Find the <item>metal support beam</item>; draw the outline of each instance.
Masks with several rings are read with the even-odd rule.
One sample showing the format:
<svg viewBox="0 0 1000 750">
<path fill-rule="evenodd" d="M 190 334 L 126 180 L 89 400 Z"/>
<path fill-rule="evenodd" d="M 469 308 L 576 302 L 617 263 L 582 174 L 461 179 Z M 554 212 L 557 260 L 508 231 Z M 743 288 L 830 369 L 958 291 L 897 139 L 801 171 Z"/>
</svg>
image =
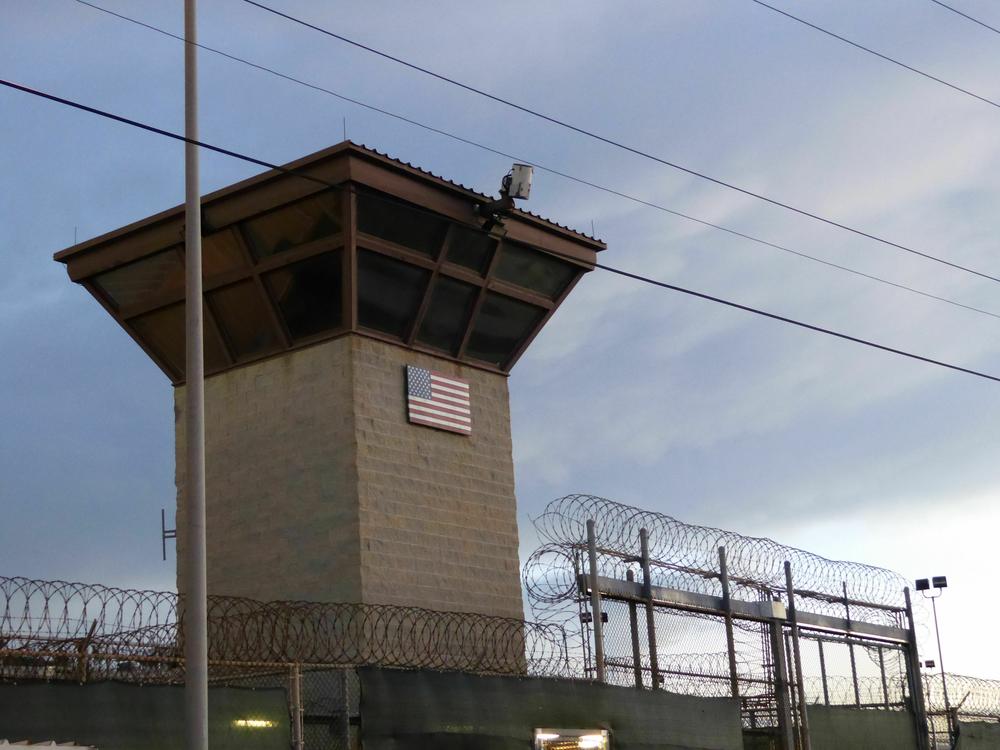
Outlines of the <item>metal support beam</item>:
<svg viewBox="0 0 1000 750">
<path fill-rule="evenodd" d="M 337 729 L 341 747 L 346 748 L 352 748 L 351 735 L 351 716 L 353 705 L 351 694 L 351 686 L 355 677 L 355 672 L 350 669 L 340 669 L 339 674 L 339 706 L 337 712 Z"/>
<path fill-rule="evenodd" d="M 943 662 L 943 658 L 938 620 L 936 610 L 936 602 L 937 596 L 929 597 L 932 603 L 932 607 L 938 651 L 938 666 L 940 670 L 942 685 L 942 689 L 945 706 L 949 742 L 954 745 L 956 738 L 956 727 L 947 689 L 947 680 L 946 673 Z"/>
<path fill-rule="evenodd" d="M 97 619 L 93 619 L 92 623 L 85 638 L 81 639 L 77 642 L 78 662 L 78 682 L 83 683 L 87 682 L 89 677 L 89 652 L 97 626 Z"/>
<path fill-rule="evenodd" d="M 204 384 L 202 265 L 200 191 L 198 139 L 197 34 L 196 0 L 185 0 L 185 154 L 186 371 L 185 430 L 186 452 L 185 488 L 187 532 L 185 541 L 184 596 L 183 621 L 184 629 L 186 744 L 187 750 L 208 750 L 207 591 L 206 566 Z"/>
<path fill-rule="evenodd" d="M 645 602 L 647 625 L 648 648 L 650 659 L 651 685 L 652 689 L 659 689 L 661 679 L 659 673 L 654 612 L 648 536 L 648 531 L 644 527 L 640 531 L 640 560 L 643 576 L 641 595 Z"/>
<path fill-rule="evenodd" d="M 861 707 L 861 702 L 855 654 L 853 642 L 848 641 L 848 645 L 852 676 L 852 680 L 856 706 Z M 843 592 L 843 602 L 845 609 L 845 613 L 848 623 L 851 623 L 850 610 L 850 601 L 848 597 L 846 582 L 842 582 Z"/>
<path fill-rule="evenodd" d="M 800 638 L 791 567 L 790 562 L 785 560 L 784 568 L 786 583 L 786 591 L 788 598 L 787 610 L 791 626 L 791 635 L 798 696 L 798 704 L 800 716 L 800 734 L 802 750 L 811 750 L 808 716 L 804 686 L 800 646 Z"/>
<path fill-rule="evenodd" d="M 590 571 L 591 605 L 593 624 L 596 677 L 598 682 L 605 683 L 605 674 L 603 630 L 600 587 L 598 581 L 597 555 L 595 521 L 592 519 L 587 521 L 587 539 Z"/>
<path fill-rule="evenodd" d="M 849 620 L 842 618 L 801 611 L 797 611 L 799 628 L 822 630 L 868 640 L 878 640 L 901 645 L 907 643 L 908 635 L 906 629 L 890 626 Z M 690 611 L 725 616 L 723 598 L 710 595 L 658 586 L 650 586 L 649 594 L 654 605 L 684 611 Z M 730 598 L 730 610 L 734 619 L 768 622 L 773 619 L 787 620 L 787 612 L 783 602 L 770 600 L 762 601 L 743 601 Z M 647 602 L 646 585 L 600 576 L 598 582 L 603 598 L 624 601 Z M 578 576 L 581 590 L 590 590 L 590 575 Z"/>
<path fill-rule="evenodd" d="M 790 698 L 787 668 L 783 638 L 783 621 L 776 619 L 769 622 L 771 652 L 778 725 L 781 745 L 781 750 L 795 750 L 795 738 L 790 706 Z"/>
<path fill-rule="evenodd" d="M 639 641 L 637 617 L 637 605 L 633 600 L 627 603 L 628 609 L 633 661 L 635 688 L 643 688 L 641 657 Z M 634 582 L 634 575 L 631 569 L 626 572 L 627 581 Z"/>
<path fill-rule="evenodd" d="M 928 735 L 928 723 L 921 676 L 919 657 L 910 591 L 908 587 L 904 589 L 906 609 L 908 640 L 905 652 L 906 670 L 916 729 L 920 750 L 928 750 L 931 746 L 931 741 Z"/>
<path fill-rule="evenodd" d="M 878 655 L 883 698 L 885 708 L 888 709 L 890 705 L 888 686 L 886 674 L 884 654 L 884 650 L 882 646 L 879 646 L 877 650 Z"/>
<path fill-rule="evenodd" d="M 724 619 L 727 643 L 727 650 L 730 674 L 730 685 L 732 697 L 739 698 L 739 689 L 732 610 L 726 551 L 725 546 L 720 546 L 718 550 L 719 560 L 720 580 L 722 589 L 722 602 L 725 613 Z"/>
<path fill-rule="evenodd" d="M 826 666 L 823 641 L 818 639 L 817 643 L 818 647 L 822 685 L 825 705 L 830 705 Z"/>
<path fill-rule="evenodd" d="M 304 750 L 304 733 L 303 720 L 304 710 L 302 698 L 301 667 L 297 664 L 293 664 L 290 670 L 289 683 L 289 696 L 292 724 L 292 746 L 294 750 Z"/>
</svg>

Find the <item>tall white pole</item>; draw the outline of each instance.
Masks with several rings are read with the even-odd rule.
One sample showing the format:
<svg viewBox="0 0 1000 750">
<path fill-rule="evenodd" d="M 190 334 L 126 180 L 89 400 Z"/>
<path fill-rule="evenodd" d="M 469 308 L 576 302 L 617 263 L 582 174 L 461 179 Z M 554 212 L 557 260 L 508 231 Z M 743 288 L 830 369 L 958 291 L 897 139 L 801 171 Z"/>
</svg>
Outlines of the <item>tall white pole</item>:
<svg viewBox="0 0 1000 750">
<path fill-rule="evenodd" d="M 185 145 L 185 232 L 186 266 L 186 510 L 187 531 L 185 543 L 184 596 L 183 616 L 184 622 L 186 736 L 186 750 L 208 750 L 207 603 L 205 496 L 204 396 L 202 273 L 199 154 L 198 147 L 191 142 L 198 140 L 196 0 L 185 0 L 185 135 L 188 141 Z"/>
</svg>

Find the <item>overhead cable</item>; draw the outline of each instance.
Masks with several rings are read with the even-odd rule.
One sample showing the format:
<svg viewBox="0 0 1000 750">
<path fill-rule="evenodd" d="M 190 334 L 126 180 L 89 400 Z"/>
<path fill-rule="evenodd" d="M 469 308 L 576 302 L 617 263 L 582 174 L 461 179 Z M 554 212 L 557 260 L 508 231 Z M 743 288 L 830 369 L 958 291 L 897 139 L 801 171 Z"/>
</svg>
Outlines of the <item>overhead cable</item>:
<svg viewBox="0 0 1000 750">
<path fill-rule="evenodd" d="M 760 0 L 749 0 L 752 2 L 799 23 L 897 66 L 994 107 L 1000 108 L 1000 102 L 981 95 L 924 71 L 831 31 L 827 29 Z M 937 4 L 950 8 L 942 3 Z"/>
<path fill-rule="evenodd" d="M 973 312 L 1000 319 L 1000 314 L 925 291 L 799 251 L 777 243 L 646 200 L 631 195 L 506 152 L 496 148 L 342 94 L 333 90 L 306 81 L 252 61 L 197 42 L 196 46 L 203 50 L 366 109 L 487 152 L 507 158 L 519 163 L 529 163 L 539 170 L 562 178 L 707 227 L 838 270 L 898 289 Z M 75 0 L 75 2 L 182 42 L 186 41 L 183 37 L 158 27 L 108 9 L 85 0 Z"/>
<path fill-rule="evenodd" d="M 970 15 L 940 0 L 929 0 L 932 2 L 970 21 L 995 33 L 1000 34 L 1000 29 L 986 23 L 981 20 Z"/>
<path fill-rule="evenodd" d="M 603 143 L 739 193 L 910 254 L 1000 283 L 1000 277 L 985 273 L 946 259 L 896 242 L 754 191 L 659 156 L 538 111 L 439 73 L 433 71 L 268 6 L 255 0 L 241 0 L 244 2 L 280 17 L 447 83 L 492 100 L 496 102 Z"/>
<path fill-rule="evenodd" d="M 720 304 L 791 325 L 904 357 L 1000 383 L 1000 377 L 983 372 L 927 357 L 794 319 L 697 291 L 596 262 L 593 267 L 647 284 Z M 261 166 L 322 185 L 335 190 L 344 191 L 346 187 L 295 169 L 276 164 L 229 149 L 198 140 L 190 139 L 183 135 L 91 106 L 7 80 L 0 79 L 0 85 L 137 128 L 179 141 L 196 145 L 207 150 Z M 403 205 L 413 211 L 413 206 L 402 201 L 389 198 L 385 199 Z M 570 257 L 555 251 L 545 251 L 550 254 L 563 257 Z M 428 209 L 419 209 L 430 215 L 436 215 Z"/>
</svg>

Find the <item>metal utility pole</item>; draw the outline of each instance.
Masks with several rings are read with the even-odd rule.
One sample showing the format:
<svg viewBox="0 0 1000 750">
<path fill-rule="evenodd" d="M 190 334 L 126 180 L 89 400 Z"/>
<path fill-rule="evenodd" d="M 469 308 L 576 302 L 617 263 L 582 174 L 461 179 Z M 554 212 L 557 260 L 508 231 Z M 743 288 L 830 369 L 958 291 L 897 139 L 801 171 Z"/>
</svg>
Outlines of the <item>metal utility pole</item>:
<svg viewBox="0 0 1000 750">
<path fill-rule="evenodd" d="M 598 580 L 597 555 L 595 520 L 587 520 L 587 537 L 590 572 L 592 623 L 593 627 L 596 676 L 597 682 L 605 683 L 605 665 L 601 598 Z"/>
<path fill-rule="evenodd" d="M 937 596 L 931 596 L 932 607 L 938 651 L 938 662 L 940 669 L 942 684 L 942 690 L 945 704 L 947 725 L 950 739 L 953 743 L 955 735 L 955 730 L 950 702 L 947 689 L 946 675 L 943 660 L 940 635 L 936 607 L 936 600 Z"/>
<path fill-rule="evenodd" d="M 204 385 L 201 228 L 199 168 L 198 127 L 196 0 L 185 0 L 185 177 L 186 331 L 186 403 L 185 407 L 186 471 L 186 522 L 183 623 L 184 631 L 186 735 L 186 750 L 208 750 L 207 591 L 206 564 Z"/>
</svg>

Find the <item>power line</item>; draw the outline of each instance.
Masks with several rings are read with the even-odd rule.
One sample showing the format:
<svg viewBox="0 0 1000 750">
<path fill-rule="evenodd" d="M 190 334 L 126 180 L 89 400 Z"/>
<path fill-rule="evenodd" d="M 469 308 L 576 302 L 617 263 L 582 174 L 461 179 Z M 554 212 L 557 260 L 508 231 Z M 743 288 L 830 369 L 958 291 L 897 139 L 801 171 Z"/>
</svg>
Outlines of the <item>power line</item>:
<svg viewBox="0 0 1000 750">
<path fill-rule="evenodd" d="M 619 269 L 596 263 L 595 267 L 609 272 L 649 284 L 741 310 L 820 333 L 899 355 L 995 381 L 1000 383 L 1000 377 L 995 376 L 926 357 L 876 343 L 871 341 L 793 319 L 753 307 L 667 283 Z"/>
<path fill-rule="evenodd" d="M 995 33 L 1000 34 L 1000 29 L 986 23 L 952 6 L 938 0 L 932 0 L 930 1 L 958 15 Z"/>
<path fill-rule="evenodd" d="M 905 291 L 973 312 L 1000 319 L 1000 314 L 966 304 L 811 255 L 752 235 L 663 206 L 546 166 L 531 162 L 537 169 L 569 180 L 725 233 L 820 264 Z M 193 43 L 200 49 L 361 107 L 462 143 L 522 163 L 530 163 L 526 159 L 376 106 L 284 73 L 274 69 L 200 43 Z M 183 37 L 153 25 L 102 7 L 85 0 L 75 0 L 75 2 L 182 42 L 188 43 Z"/>
<path fill-rule="evenodd" d="M 1000 377 L 909 352 L 756 308 L 603 264 L 595 263 L 595 268 L 651 285 L 720 304 L 774 320 L 890 353 L 1000 383 Z M 190 143 L 210 151 L 225 155 L 319 184 L 334 190 L 345 191 L 346 186 L 336 184 L 301 171 L 276 164 L 202 141 L 188 138 L 183 135 L 20 84 L 0 79 L 0 85 L 76 109 L 185 143 Z M 391 198 L 384 198 L 389 202 L 405 205 L 413 211 L 413 206 Z M 550 254 L 566 258 L 570 257 L 556 251 L 546 251 Z M 430 215 L 437 215 L 427 209 L 419 209 Z"/>
<path fill-rule="evenodd" d="M 749 0 L 758 5 L 856 48 L 902 68 L 994 107 L 1000 108 L 1000 103 L 933 75 L 922 70 L 835 33 L 829 30 L 767 3 L 762 0 Z M 938 4 L 944 6 L 943 2 Z"/>
<path fill-rule="evenodd" d="M 438 73 L 270 7 L 254 0 L 242 0 L 246 3 L 285 19 L 445 82 L 535 117 L 619 149 L 764 202 L 899 250 L 1000 283 L 1000 278 L 910 247 L 762 194 L 658 156 L 568 122 L 532 109 L 444 75 Z"/>
</svg>

